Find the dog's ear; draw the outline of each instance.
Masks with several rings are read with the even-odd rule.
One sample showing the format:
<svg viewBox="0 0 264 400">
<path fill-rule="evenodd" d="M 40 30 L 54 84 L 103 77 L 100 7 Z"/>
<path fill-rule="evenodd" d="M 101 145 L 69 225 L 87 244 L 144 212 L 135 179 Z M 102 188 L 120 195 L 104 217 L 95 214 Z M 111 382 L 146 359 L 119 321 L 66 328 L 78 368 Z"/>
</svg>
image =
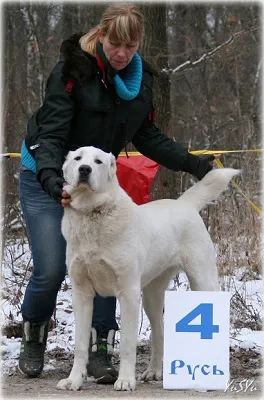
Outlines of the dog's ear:
<svg viewBox="0 0 264 400">
<path fill-rule="evenodd" d="M 69 151 L 65 157 L 64 162 L 62 168 L 63 173 L 64 177 L 65 177 L 67 166 L 69 162 L 70 156 L 71 151 Z"/>
<path fill-rule="evenodd" d="M 66 173 L 67 167 L 69 163 L 72 158 L 71 153 L 72 155 L 73 151 L 69 151 L 65 157 L 65 158 L 62 168 L 63 174 L 65 179 L 65 175 Z"/>
<path fill-rule="evenodd" d="M 116 161 L 115 156 L 111 153 L 109 153 L 109 172 L 108 176 L 110 181 L 115 175 L 116 173 Z"/>
</svg>

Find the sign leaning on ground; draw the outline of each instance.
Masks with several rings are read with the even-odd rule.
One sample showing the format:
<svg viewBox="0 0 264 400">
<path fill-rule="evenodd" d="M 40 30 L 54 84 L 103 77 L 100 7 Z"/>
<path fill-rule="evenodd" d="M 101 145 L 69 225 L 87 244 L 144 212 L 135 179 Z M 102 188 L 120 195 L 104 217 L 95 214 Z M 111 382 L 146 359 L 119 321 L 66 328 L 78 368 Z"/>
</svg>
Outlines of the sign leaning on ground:
<svg viewBox="0 0 264 400">
<path fill-rule="evenodd" d="M 230 292 L 171 291 L 165 291 L 164 333 L 163 385 L 164 389 L 220 390 L 225 390 L 229 377 L 229 331 L 230 309 Z"/>
</svg>

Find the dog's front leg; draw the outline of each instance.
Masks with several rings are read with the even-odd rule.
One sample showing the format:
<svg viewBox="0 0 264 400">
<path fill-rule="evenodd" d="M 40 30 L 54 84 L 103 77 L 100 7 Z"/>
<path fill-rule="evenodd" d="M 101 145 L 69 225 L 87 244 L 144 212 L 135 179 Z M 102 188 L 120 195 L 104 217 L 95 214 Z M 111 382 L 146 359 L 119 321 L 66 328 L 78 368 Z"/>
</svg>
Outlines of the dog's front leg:
<svg viewBox="0 0 264 400">
<path fill-rule="evenodd" d="M 138 323 L 140 300 L 140 285 L 137 287 L 127 287 L 122 290 L 122 294 L 118 298 L 120 303 L 121 321 L 121 330 L 120 353 L 120 364 L 118 380 L 114 383 L 114 390 L 122 390 L 126 391 L 130 390 L 134 390 L 136 385 L 135 372 L 136 357 L 137 337 Z"/>
<path fill-rule="evenodd" d="M 91 285 L 86 282 L 82 286 L 74 284 L 74 281 L 72 284 L 72 297 L 75 320 L 75 350 L 73 367 L 69 376 L 67 379 L 62 379 L 58 384 L 56 388 L 66 390 L 78 390 L 80 389 L 87 374 L 86 366 L 88 362 L 88 352 L 92 319 L 93 307 L 93 299 L 94 297 Z"/>
</svg>

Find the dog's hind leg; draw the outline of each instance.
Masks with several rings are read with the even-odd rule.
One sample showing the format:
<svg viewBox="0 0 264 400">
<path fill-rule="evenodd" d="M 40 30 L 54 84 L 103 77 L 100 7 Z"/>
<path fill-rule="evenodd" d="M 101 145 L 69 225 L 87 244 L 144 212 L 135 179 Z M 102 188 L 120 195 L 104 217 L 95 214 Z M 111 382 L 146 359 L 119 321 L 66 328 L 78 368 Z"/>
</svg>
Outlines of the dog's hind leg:
<svg viewBox="0 0 264 400">
<path fill-rule="evenodd" d="M 80 389 L 87 374 L 86 366 L 88 362 L 88 352 L 92 319 L 94 292 L 89 281 L 84 281 L 82 285 L 77 285 L 72 281 L 72 298 L 75 320 L 75 350 L 73 367 L 69 376 L 67 379 L 62 379 L 58 384 L 56 388 L 66 390 L 78 390 Z"/>
<path fill-rule="evenodd" d="M 118 379 L 114 385 L 114 390 L 134 390 L 136 385 L 135 372 L 136 356 L 137 336 L 139 312 L 141 287 L 140 289 L 140 281 L 132 285 L 130 277 L 126 276 L 126 283 L 119 284 L 122 289 L 119 295 L 117 296 L 120 303 L 121 324 L 120 359 L 120 365 Z"/>
<path fill-rule="evenodd" d="M 202 291 L 216 291 L 220 290 L 220 286 L 218 282 L 218 277 L 216 263 L 208 265 L 204 264 L 200 265 L 200 270 L 199 274 L 193 273 L 193 271 L 186 272 L 186 274 L 190 283 L 191 290 Z M 204 268 L 204 272 L 201 270 Z"/>
<path fill-rule="evenodd" d="M 173 275 L 173 270 L 171 269 L 164 272 L 164 273 L 153 280 L 143 289 L 143 305 L 151 325 L 151 358 L 147 370 L 142 374 L 141 379 L 146 381 L 157 380 L 162 380 L 162 368 L 163 346 L 163 320 L 164 298 L 164 294 L 169 282 Z"/>
<path fill-rule="evenodd" d="M 220 286 L 218 282 L 218 277 L 216 264 L 212 264 L 202 264 L 200 267 L 201 270 L 199 274 L 194 274 L 193 271 L 186 272 L 190 285 L 191 290 L 196 291 L 220 291 Z M 202 270 L 204 267 L 204 273 Z"/>
<path fill-rule="evenodd" d="M 184 253 L 182 256 L 182 266 L 187 276 L 190 283 L 191 290 L 198 291 L 216 291 L 220 290 L 219 280 L 218 275 L 215 252 L 213 244 L 208 236 L 204 236 L 203 240 L 199 240 L 197 236 L 196 241 L 192 245 L 184 249 Z"/>
</svg>

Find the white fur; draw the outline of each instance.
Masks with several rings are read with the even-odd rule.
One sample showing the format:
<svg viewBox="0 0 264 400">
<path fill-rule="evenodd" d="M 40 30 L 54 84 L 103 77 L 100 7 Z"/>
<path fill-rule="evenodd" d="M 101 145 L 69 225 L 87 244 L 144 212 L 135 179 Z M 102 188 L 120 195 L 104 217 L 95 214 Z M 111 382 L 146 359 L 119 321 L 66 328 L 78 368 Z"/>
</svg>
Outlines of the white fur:
<svg viewBox="0 0 264 400">
<path fill-rule="evenodd" d="M 72 200 L 71 206 L 66 208 L 62 223 L 62 231 L 67 243 L 66 261 L 73 288 L 73 304 L 76 328 L 74 365 L 68 378 L 60 381 L 56 387 L 63 389 L 78 390 L 82 386 L 88 361 L 88 350 L 93 308 L 93 298 L 96 292 L 103 296 L 116 296 L 120 303 L 121 321 L 120 365 L 118 380 L 113 387 L 117 390 L 134 390 L 136 385 L 135 370 L 138 321 L 141 291 L 143 288 L 143 305 L 151 324 L 152 334 L 152 350 L 150 363 L 142 378 L 146 380 L 160 380 L 162 375 L 163 331 L 163 313 L 164 293 L 170 280 L 180 271 L 186 271 L 192 290 L 219 290 L 218 276 L 214 248 L 209 235 L 199 214 L 199 210 L 217 197 L 224 190 L 231 178 L 240 172 L 233 169 L 225 169 L 213 170 L 176 200 L 158 200 L 138 207 L 119 186 L 116 175 L 116 165 L 114 156 L 93 147 L 84 147 L 69 153 L 63 167 L 64 176 L 69 184 L 65 189 L 71 194 Z M 82 165 L 90 166 L 92 170 L 86 183 L 78 184 L 79 174 L 78 168 Z"/>
</svg>

